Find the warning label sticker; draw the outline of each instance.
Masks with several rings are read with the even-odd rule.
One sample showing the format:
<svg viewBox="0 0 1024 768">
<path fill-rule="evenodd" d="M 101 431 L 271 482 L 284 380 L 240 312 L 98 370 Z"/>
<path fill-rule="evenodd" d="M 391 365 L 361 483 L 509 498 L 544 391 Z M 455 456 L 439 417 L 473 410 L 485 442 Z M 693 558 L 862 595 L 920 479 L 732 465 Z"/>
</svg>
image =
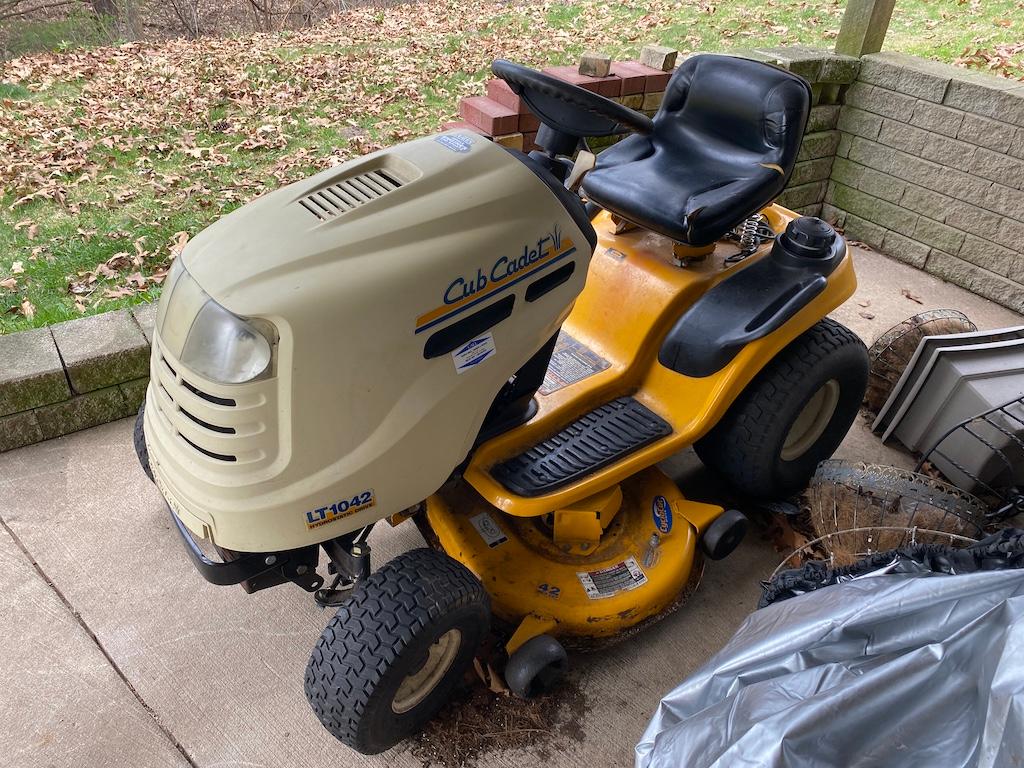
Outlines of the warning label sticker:
<svg viewBox="0 0 1024 768">
<path fill-rule="evenodd" d="M 601 570 L 586 572 L 578 572 L 577 576 L 587 595 L 590 599 L 598 599 L 610 597 L 618 593 L 631 590 L 641 586 L 647 582 L 647 577 L 635 559 L 631 557 L 615 565 Z"/>
<path fill-rule="evenodd" d="M 595 352 L 562 330 L 559 335 L 542 385 L 539 390 L 542 395 L 548 395 L 552 393 L 610 367 L 610 362 L 601 357 Z"/>
</svg>

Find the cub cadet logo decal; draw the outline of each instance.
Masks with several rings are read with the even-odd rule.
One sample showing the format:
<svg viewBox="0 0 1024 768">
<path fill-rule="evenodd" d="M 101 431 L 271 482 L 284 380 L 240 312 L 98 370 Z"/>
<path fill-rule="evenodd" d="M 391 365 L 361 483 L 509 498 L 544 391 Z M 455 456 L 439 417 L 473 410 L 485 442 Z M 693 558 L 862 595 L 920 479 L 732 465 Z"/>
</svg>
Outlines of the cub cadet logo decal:
<svg viewBox="0 0 1024 768">
<path fill-rule="evenodd" d="M 370 489 L 354 496 L 350 499 L 343 499 L 324 507 L 306 512 L 306 528 L 311 530 L 375 506 L 376 502 L 374 491 Z"/>
<path fill-rule="evenodd" d="M 501 256 L 486 268 L 477 268 L 475 273 L 454 278 L 445 289 L 442 296 L 443 304 L 418 318 L 415 333 L 420 333 L 461 313 L 482 301 L 498 294 L 536 273 L 573 254 L 576 250 L 571 240 L 562 238 L 560 228 L 555 226 L 552 232 L 537 240 L 535 245 L 525 243 L 518 257 Z"/>
<path fill-rule="evenodd" d="M 665 497 L 661 496 L 655 496 L 652 505 L 652 512 L 655 528 L 661 534 L 667 534 L 671 531 L 673 523 L 672 512 L 671 506 Z"/>
</svg>

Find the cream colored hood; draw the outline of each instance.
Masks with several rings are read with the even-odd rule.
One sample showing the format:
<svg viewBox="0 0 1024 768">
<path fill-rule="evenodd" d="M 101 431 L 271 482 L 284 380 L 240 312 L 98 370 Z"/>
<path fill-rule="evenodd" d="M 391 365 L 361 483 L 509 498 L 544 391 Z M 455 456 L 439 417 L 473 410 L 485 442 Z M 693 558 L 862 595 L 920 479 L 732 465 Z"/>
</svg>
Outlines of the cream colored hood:
<svg viewBox="0 0 1024 768">
<path fill-rule="evenodd" d="M 470 451 L 485 415 L 502 385 L 555 333 L 584 284 L 592 251 L 582 231 L 545 182 L 506 150 L 472 133 L 452 132 L 375 153 L 264 196 L 223 218 L 193 239 L 181 254 L 185 268 L 202 290 L 233 314 L 269 322 L 275 331 L 272 371 L 256 382 L 227 386 L 198 377 L 157 334 L 146 418 L 147 438 L 157 482 L 186 525 L 233 550 L 256 551 L 296 547 L 337 536 L 417 503 L 436 490 Z M 170 318 L 163 322 L 186 327 L 191 318 Z"/>
</svg>

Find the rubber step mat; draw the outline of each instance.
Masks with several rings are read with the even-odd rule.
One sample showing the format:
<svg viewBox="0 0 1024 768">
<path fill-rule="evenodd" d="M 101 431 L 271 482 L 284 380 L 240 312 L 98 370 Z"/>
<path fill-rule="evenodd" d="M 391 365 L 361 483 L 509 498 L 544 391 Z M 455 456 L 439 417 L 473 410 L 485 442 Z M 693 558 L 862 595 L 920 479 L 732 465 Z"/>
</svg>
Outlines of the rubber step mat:
<svg viewBox="0 0 1024 768">
<path fill-rule="evenodd" d="M 520 454 L 495 466 L 491 471 L 492 476 L 509 490 L 521 496 L 530 497 L 545 494 L 572 483 L 589 473 L 604 467 L 672 432 L 670 424 L 631 397 L 622 397 L 602 405 L 579 418 L 551 437 Z"/>
</svg>

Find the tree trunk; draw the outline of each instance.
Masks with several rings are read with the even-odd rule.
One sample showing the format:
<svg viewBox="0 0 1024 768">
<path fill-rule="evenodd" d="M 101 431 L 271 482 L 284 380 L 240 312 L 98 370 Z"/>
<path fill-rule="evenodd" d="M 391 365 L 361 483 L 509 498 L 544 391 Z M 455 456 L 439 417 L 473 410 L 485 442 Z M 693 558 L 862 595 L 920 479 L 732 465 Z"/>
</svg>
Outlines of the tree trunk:
<svg viewBox="0 0 1024 768">
<path fill-rule="evenodd" d="M 90 0 L 90 4 L 95 14 L 98 16 L 116 17 L 118 14 L 118 8 L 115 0 Z"/>
</svg>

